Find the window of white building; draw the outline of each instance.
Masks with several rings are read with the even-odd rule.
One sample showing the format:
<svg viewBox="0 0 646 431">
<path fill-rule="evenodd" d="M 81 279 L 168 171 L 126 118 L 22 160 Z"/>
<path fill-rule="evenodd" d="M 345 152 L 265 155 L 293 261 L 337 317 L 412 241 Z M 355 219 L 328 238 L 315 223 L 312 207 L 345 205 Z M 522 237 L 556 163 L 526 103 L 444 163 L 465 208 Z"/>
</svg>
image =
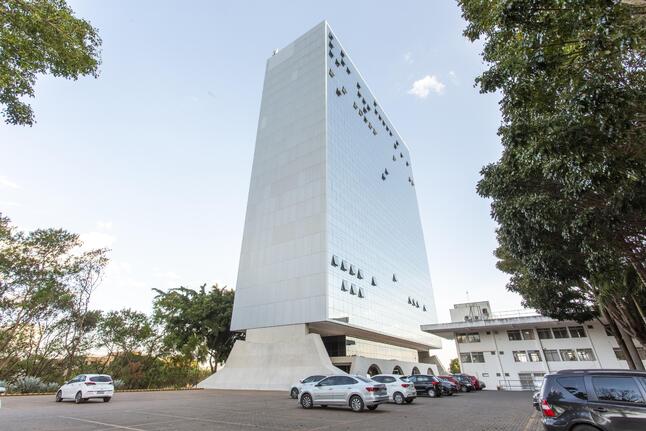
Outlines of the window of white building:
<svg viewBox="0 0 646 431">
<path fill-rule="evenodd" d="M 573 338 L 585 338 L 586 336 L 585 330 L 584 330 L 583 326 L 571 326 L 573 327 L 569 327 L 570 336 Z"/>
<path fill-rule="evenodd" d="M 508 337 L 510 341 L 515 341 L 522 340 L 522 338 L 521 334 L 519 330 L 510 330 L 512 331 L 507 331 Z"/>
<path fill-rule="evenodd" d="M 485 361 L 483 352 L 472 352 L 471 354 L 473 364 L 474 363 L 484 363 Z"/>
<path fill-rule="evenodd" d="M 527 352 L 529 357 L 530 362 L 540 362 L 542 361 L 541 357 L 540 352 L 539 350 L 531 350 Z"/>
<path fill-rule="evenodd" d="M 592 349 L 587 348 L 585 349 L 577 349 L 577 355 L 579 360 L 582 361 L 595 361 L 596 359 L 594 353 Z"/>
<path fill-rule="evenodd" d="M 554 338 L 559 339 L 569 338 L 569 335 L 566 327 L 558 327 L 552 329 L 554 336 Z"/>
<path fill-rule="evenodd" d="M 526 351 L 513 351 L 513 355 L 515 363 L 516 362 L 528 362 L 528 358 L 527 353 Z"/>
<path fill-rule="evenodd" d="M 560 352 L 561 357 L 563 361 L 577 361 L 577 358 L 574 350 L 572 349 L 561 349 Z"/>
<path fill-rule="evenodd" d="M 553 338 L 552 333 L 550 328 L 537 328 L 537 331 L 539 339 L 551 339 Z"/>
<path fill-rule="evenodd" d="M 461 353 L 460 355 L 460 359 L 462 363 L 471 363 L 471 355 L 468 353 Z"/>
<path fill-rule="evenodd" d="M 557 350 L 555 349 L 544 349 L 543 351 L 546 361 L 556 362 L 557 361 L 561 361 L 561 359 Z"/>
<path fill-rule="evenodd" d="M 521 334 L 524 340 L 533 340 L 535 339 L 535 335 L 533 329 L 523 329 L 522 331 L 521 329 Z"/>
</svg>

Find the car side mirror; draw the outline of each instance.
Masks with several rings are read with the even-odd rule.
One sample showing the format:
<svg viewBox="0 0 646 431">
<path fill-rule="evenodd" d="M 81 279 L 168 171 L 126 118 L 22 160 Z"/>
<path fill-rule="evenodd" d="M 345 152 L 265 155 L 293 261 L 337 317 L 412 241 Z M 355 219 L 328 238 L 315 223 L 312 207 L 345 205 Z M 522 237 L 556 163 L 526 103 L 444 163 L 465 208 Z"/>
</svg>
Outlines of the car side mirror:
<svg viewBox="0 0 646 431">
<path fill-rule="evenodd" d="M 301 383 L 304 383 L 304 379 L 302 379 L 298 381 Z"/>
</svg>

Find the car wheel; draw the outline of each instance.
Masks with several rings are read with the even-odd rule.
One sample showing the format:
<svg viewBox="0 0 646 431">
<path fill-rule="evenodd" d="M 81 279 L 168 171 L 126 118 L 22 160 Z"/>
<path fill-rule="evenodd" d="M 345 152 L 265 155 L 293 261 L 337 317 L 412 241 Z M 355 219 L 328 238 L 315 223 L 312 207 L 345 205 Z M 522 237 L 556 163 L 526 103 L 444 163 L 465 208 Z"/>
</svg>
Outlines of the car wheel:
<svg viewBox="0 0 646 431">
<path fill-rule="evenodd" d="M 370 405 L 372 406 L 367 406 L 368 410 L 373 411 L 377 409 L 378 405 Z"/>
<path fill-rule="evenodd" d="M 55 401 L 57 402 L 61 402 L 63 398 L 62 397 L 62 392 L 59 390 L 56 394 Z"/>
<path fill-rule="evenodd" d="M 81 391 L 80 391 L 76 393 L 75 398 L 75 403 L 78 404 L 82 403 L 85 400 L 83 400 Z"/>
<path fill-rule="evenodd" d="M 393 399 L 395 403 L 399 405 L 403 404 L 405 400 L 403 394 L 399 392 L 395 392 L 394 396 L 393 394 Z"/>
<path fill-rule="evenodd" d="M 364 403 L 360 396 L 356 395 L 354 395 L 350 398 L 349 403 L 349 405 L 352 410 L 356 412 L 359 412 L 363 411 L 364 407 Z"/>
<path fill-rule="evenodd" d="M 306 393 L 301 396 L 301 398 L 300 403 L 303 408 L 308 409 L 312 408 L 313 406 L 313 401 L 311 395 Z"/>
<path fill-rule="evenodd" d="M 432 388 L 427 390 L 427 396 L 433 398 L 435 398 L 437 395 L 434 389 L 433 390 Z"/>
<path fill-rule="evenodd" d="M 414 398 L 410 398 L 405 400 L 407 404 L 411 404 L 414 400 Z"/>
<path fill-rule="evenodd" d="M 460 389 L 460 391 L 465 393 L 469 390 L 464 386 L 462 386 Z"/>
<path fill-rule="evenodd" d="M 292 399 L 296 399 L 298 398 L 298 394 L 299 392 L 297 388 L 292 388 L 290 394 L 290 395 Z"/>
<path fill-rule="evenodd" d="M 112 397 L 103 397 L 103 401 L 106 402 L 110 402 L 111 398 Z"/>
</svg>

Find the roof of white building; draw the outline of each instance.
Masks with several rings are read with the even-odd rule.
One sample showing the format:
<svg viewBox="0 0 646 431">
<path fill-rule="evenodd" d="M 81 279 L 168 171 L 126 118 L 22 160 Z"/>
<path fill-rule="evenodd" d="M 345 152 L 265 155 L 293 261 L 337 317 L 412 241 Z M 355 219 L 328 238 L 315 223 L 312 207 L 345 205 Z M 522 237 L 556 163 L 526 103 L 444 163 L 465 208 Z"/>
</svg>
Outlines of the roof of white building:
<svg viewBox="0 0 646 431">
<path fill-rule="evenodd" d="M 445 323 L 422 325 L 421 329 L 426 332 L 434 334 L 447 339 L 453 339 L 456 332 L 462 332 L 497 329 L 516 329 L 538 326 L 553 326 L 567 324 L 575 324 L 577 323 L 559 321 L 555 319 L 539 315 L 532 315 L 530 316 L 525 316 L 485 319 L 473 320 Z"/>
</svg>

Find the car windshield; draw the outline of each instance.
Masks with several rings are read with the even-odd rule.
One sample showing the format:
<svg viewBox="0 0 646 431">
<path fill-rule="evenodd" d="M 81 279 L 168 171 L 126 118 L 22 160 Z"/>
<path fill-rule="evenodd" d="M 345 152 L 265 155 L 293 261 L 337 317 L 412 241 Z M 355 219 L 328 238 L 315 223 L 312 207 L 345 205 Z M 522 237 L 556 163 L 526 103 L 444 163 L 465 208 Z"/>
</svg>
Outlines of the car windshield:
<svg viewBox="0 0 646 431">
<path fill-rule="evenodd" d="M 399 379 L 404 382 L 410 382 L 409 378 L 407 377 L 400 377 Z"/>
</svg>

